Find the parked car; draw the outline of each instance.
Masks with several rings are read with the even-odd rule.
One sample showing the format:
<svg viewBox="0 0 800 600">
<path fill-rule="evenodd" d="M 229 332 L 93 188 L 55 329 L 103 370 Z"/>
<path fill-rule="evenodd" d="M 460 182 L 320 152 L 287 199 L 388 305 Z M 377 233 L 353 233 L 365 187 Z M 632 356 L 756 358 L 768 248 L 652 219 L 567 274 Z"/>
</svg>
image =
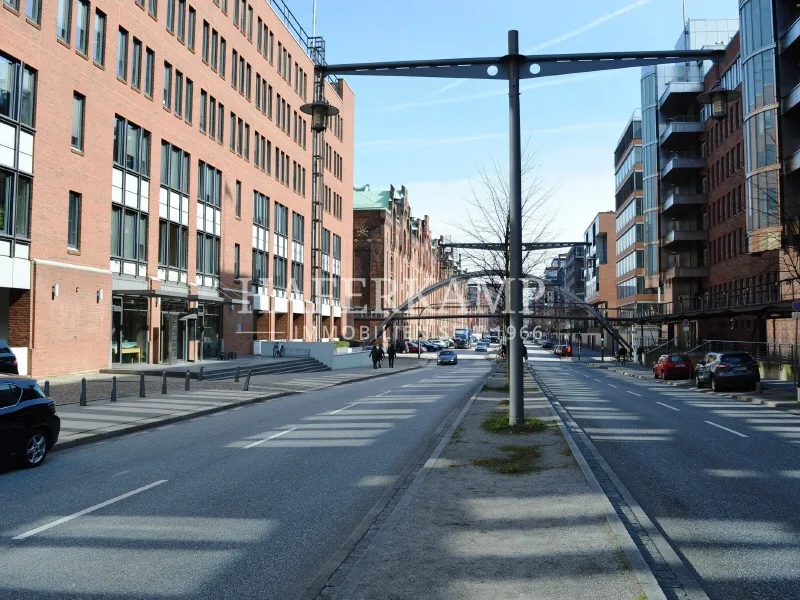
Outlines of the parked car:
<svg viewBox="0 0 800 600">
<path fill-rule="evenodd" d="M 713 352 L 708 354 L 695 366 L 695 383 L 699 389 L 708 383 L 713 391 L 717 391 L 725 387 L 742 387 L 747 390 L 753 389 L 760 380 L 759 366 L 757 362 L 748 352 Z"/>
<path fill-rule="evenodd" d="M 418 353 L 419 349 L 416 341 L 408 341 L 405 346 L 406 350 L 404 351 L 407 353 Z"/>
<path fill-rule="evenodd" d="M 542 342 L 541 347 L 544 349 L 551 349 L 553 348 L 553 344 L 552 341 L 548 340 L 546 340 Z"/>
<path fill-rule="evenodd" d="M 456 365 L 458 364 L 457 354 L 452 350 L 443 350 L 438 354 L 437 361 L 437 365 L 443 365 L 447 364 Z"/>
<path fill-rule="evenodd" d="M 5 340 L 0 340 L 0 373 L 5 373 L 14 375 L 18 374 L 18 363 L 16 357 Z"/>
<path fill-rule="evenodd" d="M 424 340 L 420 342 L 422 344 L 423 350 L 424 351 L 436 352 L 437 351 L 441 349 L 440 346 L 436 344 L 431 341 L 426 341 Z"/>
<path fill-rule="evenodd" d="M 571 345 L 567 344 L 560 346 L 559 356 L 564 357 L 572 357 L 573 355 L 572 349 Z"/>
<path fill-rule="evenodd" d="M 489 346 L 487 342 L 480 342 L 476 345 L 475 352 L 488 352 L 488 348 Z"/>
<path fill-rule="evenodd" d="M 674 353 L 662 355 L 659 359 L 653 366 L 653 373 L 655 378 L 661 378 L 665 380 L 672 378 L 677 379 L 688 379 L 692 377 L 693 369 L 692 361 L 687 354 Z"/>
<path fill-rule="evenodd" d="M 0 458 L 10 457 L 26 468 L 40 467 L 49 451 L 57 441 L 60 430 L 60 420 L 57 415 L 54 401 L 46 396 L 34 380 L 26 377 L 12 377 L 0 376 Z"/>
</svg>

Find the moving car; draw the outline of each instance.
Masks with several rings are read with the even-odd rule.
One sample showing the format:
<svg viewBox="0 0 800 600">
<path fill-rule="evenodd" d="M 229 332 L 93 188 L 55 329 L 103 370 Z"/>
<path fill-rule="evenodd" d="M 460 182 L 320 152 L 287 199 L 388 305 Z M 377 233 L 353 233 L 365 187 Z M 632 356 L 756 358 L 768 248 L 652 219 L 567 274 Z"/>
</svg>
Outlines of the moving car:
<svg viewBox="0 0 800 600">
<path fill-rule="evenodd" d="M 26 377 L 8 377 L 0 376 L 0 459 L 11 457 L 27 468 L 39 467 L 49 451 L 57 441 L 60 430 L 60 420 L 57 415 L 54 401 L 46 396 L 34 380 Z"/>
<path fill-rule="evenodd" d="M 718 391 L 726 386 L 741 387 L 747 390 L 755 389 L 756 384 L 760 382 L 759 364 L 748 352 L 713 352 L 708 354 L 695 366 L 695 383 L 699 389 L 708 383 L 713 391 Z"/>
<path fill-rule="evenodd" d="M 662 355 L 659 359 L 653 366 L 653 373 L 655 378 L 661 378 L 665 380 L 672 378 L 679 379 L 687 379 L 691 378 L 693 369 L 691 360 L 687 354 L 674 353 L 670 354 Z"/>
<path fill-rule="evenodd" d="M 457 354 L 452 350 L 442 350 L 439 354 L 437 358 L 437 365 L 443 365 L 447 364 L 456 365 L 458 364 Z"/>
<path fill-rule="evenodd" d="M 560 346 L 560 350 L 559 355 L 562 357 L 572 357 L 573 353 L 571 345 L 567 344 Z"/>
<path fill-rule="evenodd" d="M 544 349 L 551 349 L 553 348 L 553 344 L 552 341 L 546 340 L 542 342 L 541 347 Z"/>
<path fill-rule="evenodd" d="M 480 342 L 476 345 L 475 352 L 488 352 L 488 346 L 489 346 L 487 342 Z"/>
<path fill-rule="evenodd" d="M 0 373 L 6 373 L 15 375 L 18 374 L 18 363 L 16 357 L 5 340 L 0 340 Z"/>
</svg>

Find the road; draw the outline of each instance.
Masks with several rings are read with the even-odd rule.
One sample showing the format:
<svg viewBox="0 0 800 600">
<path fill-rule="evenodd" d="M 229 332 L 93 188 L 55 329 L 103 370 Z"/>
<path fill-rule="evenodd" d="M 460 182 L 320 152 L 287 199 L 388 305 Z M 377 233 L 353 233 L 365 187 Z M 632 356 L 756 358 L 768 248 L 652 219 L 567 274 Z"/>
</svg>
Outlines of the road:
<svg viewBox="0 0 800 600">
<path fill-rule="evenodd" d="M 490 368 L 485 361 L 466 361 L 456 367 L 434 367 L 276 400 L 53 454 L 41 468 L 30 471 L 10 471 L 0 476 L 0 598 L 33 600 L 52 599 L 194 599 L 247 598 L 291 600 L 303 591 L 409 464 L 420 456 L 441 424 L 461 408 Z"/>
<path fill-rule="evenodd" d="M 624 376 L 557 357 L 541 349 L 530 351 L 535 370 L 590 439 L 651 519 L 694 572 L 710 598 L 724 600 L 782 599 L 800 598 L 800 512 L 797 508 L 800 490 L 800 417 L 765 407 Z"/>
</svg>

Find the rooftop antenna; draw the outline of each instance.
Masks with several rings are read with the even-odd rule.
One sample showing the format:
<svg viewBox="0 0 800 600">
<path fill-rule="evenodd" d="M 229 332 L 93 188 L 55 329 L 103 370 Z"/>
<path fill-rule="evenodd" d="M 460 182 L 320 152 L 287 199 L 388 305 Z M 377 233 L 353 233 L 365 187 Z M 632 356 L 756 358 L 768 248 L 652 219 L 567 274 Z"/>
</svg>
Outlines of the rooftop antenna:
<svg viewBox="0 0 800 600">
<path fill-rule="evenodd" d="M 317 0 L 313 0 L 312 17 L 312 37 L 316 37 L 316 20 L 317 4 Z M 684 8 L 684 14 L 685 12 L 685 6 Z M 685 21 L 685 16 L 684 19 Z"/>
</svg>

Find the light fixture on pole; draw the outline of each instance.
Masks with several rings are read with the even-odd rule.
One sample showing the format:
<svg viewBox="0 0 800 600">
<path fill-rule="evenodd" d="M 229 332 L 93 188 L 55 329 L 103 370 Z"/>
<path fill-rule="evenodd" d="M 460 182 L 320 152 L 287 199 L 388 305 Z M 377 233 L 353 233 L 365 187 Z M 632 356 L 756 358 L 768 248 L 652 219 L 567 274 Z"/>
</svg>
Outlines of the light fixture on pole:
<svg viewBox="0 0 800 600">
<path fill-rule="evenodd" d="M 711 117 L 717 120 L 722 120 L 726 118 L 728 113 L 727 107 L 728 103 L 739 98 L 740 94 L 738 91 L 725 89 L 718 81 L 712 89 L 708 92 L 704 92 L 698 96 L 698 102 L 711 106 Z"/>
<path fill-rule="evenodd" d="M 300 109 L 303 113 L 311 115 L 311 127 L 312 131 L 319 133 L 323 132 L 327 125 L 327 119 L 338 114 L 340 110 L 323 100 L 321 101 L 318 100 L 314 102 L 302 105 Z"/>
</svg>

